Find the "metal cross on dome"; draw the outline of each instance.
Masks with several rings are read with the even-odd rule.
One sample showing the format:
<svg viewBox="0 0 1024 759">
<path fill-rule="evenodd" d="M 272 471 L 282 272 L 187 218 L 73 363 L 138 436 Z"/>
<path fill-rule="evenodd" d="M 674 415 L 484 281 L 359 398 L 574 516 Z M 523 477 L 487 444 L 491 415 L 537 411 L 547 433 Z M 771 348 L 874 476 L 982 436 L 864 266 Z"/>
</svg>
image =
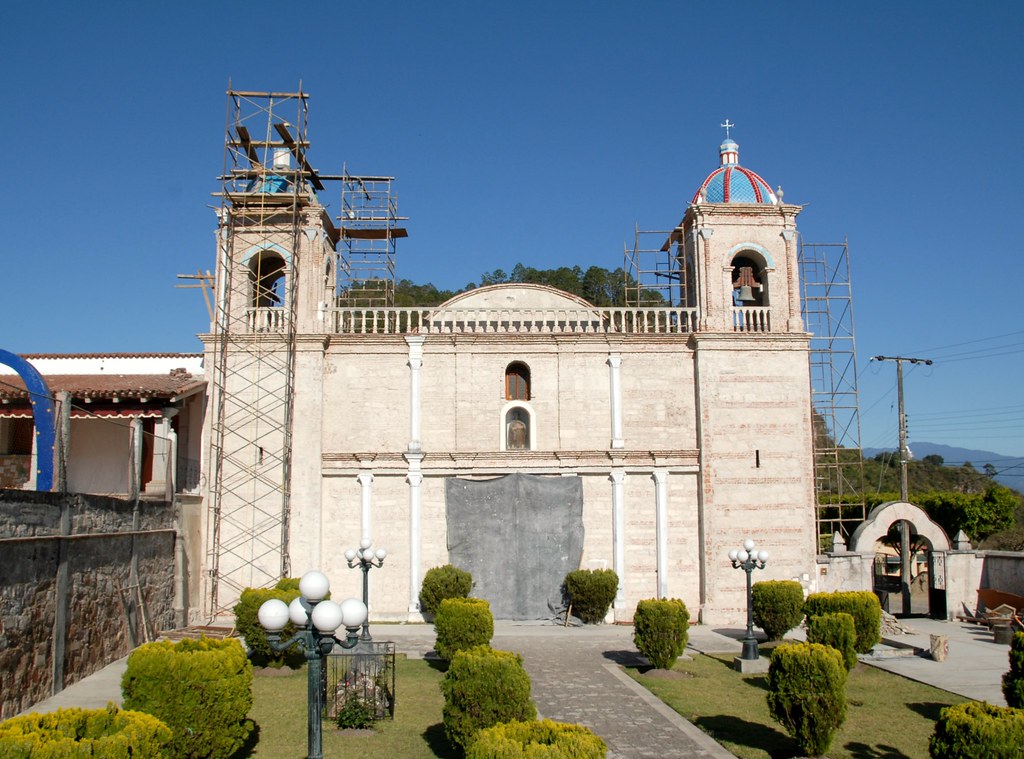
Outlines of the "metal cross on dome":
<svg viewBox="0 0 1024 759">
<path fill-rule="evenodd" d="M 720 125 L 723 129 L 725 127 L 727 139 L 730 137 L 729 130 L 735 127 L 735 124 L 730 122 L 728 118 L 727 118 L 724 123 Z"/>
</svg>

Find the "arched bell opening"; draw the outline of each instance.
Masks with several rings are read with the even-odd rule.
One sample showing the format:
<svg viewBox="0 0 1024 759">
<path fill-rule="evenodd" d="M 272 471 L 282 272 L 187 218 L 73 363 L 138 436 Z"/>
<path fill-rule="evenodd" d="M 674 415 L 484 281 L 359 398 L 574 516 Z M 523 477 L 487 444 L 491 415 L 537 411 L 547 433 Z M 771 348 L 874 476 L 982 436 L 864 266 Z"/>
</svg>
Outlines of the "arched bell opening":
<svg viewBox="0 0 1024 759">
<path fill-rule="evenodd" d="M 764 263 L 756 259 L 752 252 L 745 251 L 732 259 L 732 291 L 733 305 L 743 307 L 757 307 L 769 305 L 768 290 L 768 281 Z"/>
<path fill-rule="evenodd" d="M 252 297 L 251 306 L 257 308 L 278 308 L 285 305 L 287 265 L 283 258 L 274 251 L 263 251 L 251 259 L 249 265 Z"/>
</svg>

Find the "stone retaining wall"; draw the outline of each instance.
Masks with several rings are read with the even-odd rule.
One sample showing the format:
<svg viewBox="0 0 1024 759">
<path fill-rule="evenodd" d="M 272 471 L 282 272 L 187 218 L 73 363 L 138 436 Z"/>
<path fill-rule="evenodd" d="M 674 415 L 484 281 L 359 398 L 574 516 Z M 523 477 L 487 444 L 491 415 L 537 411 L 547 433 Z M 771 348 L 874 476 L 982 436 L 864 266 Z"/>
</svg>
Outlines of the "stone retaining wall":
<svg viewBox="0 0 1024 759">
<path fill-rule="evenodd" d="M 164 501 L 139 501 L 137 512 L 133 502 L 98 496 L 0 490 L 0 718 L 10 717 L 123 656 L 154 633 L 174 626 L 174 552 L 173 507 Z"/>
</svg>

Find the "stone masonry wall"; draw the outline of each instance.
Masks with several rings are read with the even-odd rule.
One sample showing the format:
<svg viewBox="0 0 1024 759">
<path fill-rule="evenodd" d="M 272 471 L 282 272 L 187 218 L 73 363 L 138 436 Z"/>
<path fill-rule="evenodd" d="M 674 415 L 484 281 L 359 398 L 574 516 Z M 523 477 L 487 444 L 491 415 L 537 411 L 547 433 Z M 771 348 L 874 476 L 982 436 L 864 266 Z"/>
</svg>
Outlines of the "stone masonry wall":
<svg viewBox="0 0 1024 759">
<path fill-rule="evenodd" d="M 0 635 L 0 718 L 8 718 L 126 654 L 149 634 L 173 626 L 174 547 L 173 508 L 168 502 L 140 501 L 137 527 L 133 527 L 134 503 L 107 497 L 25 491 L 0 491 Z M 62 682 L 54 688 L 55 658 L 59 655 L 63 671 Z M 64 635 L 59 635 L 62 616 Z"/>
</svg>

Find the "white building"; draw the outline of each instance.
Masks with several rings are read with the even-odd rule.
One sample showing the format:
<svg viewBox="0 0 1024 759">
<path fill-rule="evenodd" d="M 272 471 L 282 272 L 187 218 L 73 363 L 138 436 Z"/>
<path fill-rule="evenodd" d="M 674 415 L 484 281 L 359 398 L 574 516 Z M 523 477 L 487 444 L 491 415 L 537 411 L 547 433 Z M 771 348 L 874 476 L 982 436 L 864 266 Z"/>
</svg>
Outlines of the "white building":
<svg viewBox="0 0 1024 759">
<path fill-rule="evenodd" d="M 203 521 L 206 551 L 202 605 L 193 613 L 211 616 L 230 607 L 240 590 L 320 567 L 342 593 L 358 588 L 358 572 L 348 570 L 342 553 L 366 536 L 390 552 L 383 568 L 371 572 L 371 618 L 421 619 L 417 597 L 425 570 L 450 562 L 474 572 L 476 595 L 489 599 L 498 617 L 529 618 L 554 614 L 565 572 L 578 568 L 612 567 L 622 580 L 613 617 L 627 621 L 641 598 L 678 597 L 705 623 L 736 622 L 745 614 L 744 573 L 731 569 L 726 553 L 749 536 L 772 555 L 759 579 L 807 578 L 813 573 L 816 554 L 808 342 L 800 316 L 795 206 L 784 203 L 764 180 L 738 163 L 738 146 L 729 139 L 721 146 L 721 163 L 703 183 L 694 177 L 694 196 L 666 244 L 680 284 L 672 304 L 602 308 L 541 285 L 497 285 L 463 293 L 440 307 L 400 308 L 356 299 L 356 290 L 387 288 L 387 277 L 352 276 L 366 247 L 381 239 L 387 247 L 377 260 L 393 266 L 393 239 L 405 235 L 389 202 L 382 214 L 341 203 L 346 217 L 335 223 L 317 197 L 322 178 L 307 164 L 301 107 L 297 119 L 271 117 L 280 139 L 260 142 L 236 126 L 228 131 L 229 165 L 218 237 L 217 316 L 204 341 L 211 402 L 206 436 L 209 491 Z M 390 178 L 333 177 L 371 194 Z"/>
</svg>

